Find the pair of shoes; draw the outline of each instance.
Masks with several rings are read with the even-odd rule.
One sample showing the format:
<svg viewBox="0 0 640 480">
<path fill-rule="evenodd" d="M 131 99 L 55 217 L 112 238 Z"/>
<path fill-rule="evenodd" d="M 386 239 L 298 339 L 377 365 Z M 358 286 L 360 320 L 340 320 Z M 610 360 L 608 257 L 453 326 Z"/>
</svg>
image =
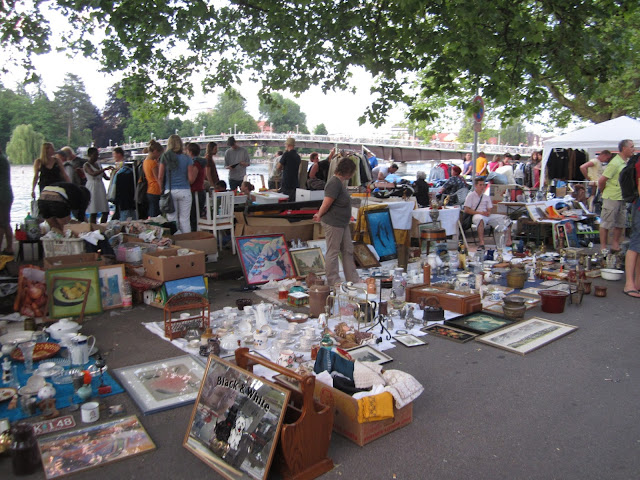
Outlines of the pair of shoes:
<svg viewBox="0 0 640 480">
<path fill-rule="evenodd" d="M 631 290 L 623 290 L 623 293 L 633 298 L 640 298 L 640 291 L 633 289 Z"/>
</svg>

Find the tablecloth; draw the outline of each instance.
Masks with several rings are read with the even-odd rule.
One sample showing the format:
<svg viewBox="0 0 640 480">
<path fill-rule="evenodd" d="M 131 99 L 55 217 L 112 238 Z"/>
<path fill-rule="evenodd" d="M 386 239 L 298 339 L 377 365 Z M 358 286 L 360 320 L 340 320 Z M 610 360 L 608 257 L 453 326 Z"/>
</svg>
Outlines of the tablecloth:
<svg viewBox="0 0 640 480">
<path fill-rule="evenodd" d="M 59 410 L 70 406 L 73 397 L 75 403 L 80 403 L 80 399 L 74 396 L 73 384 L 54 385 L 49 379 L 45 379 L 56 389 L 56 408 Z M 9 401 L 0 403 L 0 418 L 7 418 L 12 422 L 22 419 L 28 418 L 18 405 L 15 409 L 9 410 Z M 111 392 L 103 395 L 99 395 L 99 397 L 104 397 L 125 392 L 123 388 L 112 378 L 108 371 L 103 373 L 102 382 L 111 387 Z M 16 361 L 12 363 L 18 366 L 18 378 L 21 386 L 25 385 L 30 375 L 25 372 L 24 363 Z M 100 376 L 97 375 L 92 378 L 92 396 L 98 396 L 98 387 L 100 384 Z M 95 359 L 91 358 L 89 362 L 83 367 L 86 369 L 95 364 Z M 41 362 L 34 362 L 34 371 L 40 363 L 48 361 L 44 360 Z M 38 410 L 34 418 L 38 417 L 42 413 Z M 4 387 L 9 386 L 4 384 L 0 384 Z"/>
<path fill-rule="evenodd" d="M 442 227 L 444 228 L 447 235 L 456 235 L 457 231 L 457 225 L 460 215 L 460 207 L 447 207 L 439 210 L 440 215 L 438 219 L 441 223 Z M 420 208 L 411 212 L 413 217 L 420 223 L 427 223 L 432 221 L 430 215 L 429 217 L 430 208 Z"/>
</svg>

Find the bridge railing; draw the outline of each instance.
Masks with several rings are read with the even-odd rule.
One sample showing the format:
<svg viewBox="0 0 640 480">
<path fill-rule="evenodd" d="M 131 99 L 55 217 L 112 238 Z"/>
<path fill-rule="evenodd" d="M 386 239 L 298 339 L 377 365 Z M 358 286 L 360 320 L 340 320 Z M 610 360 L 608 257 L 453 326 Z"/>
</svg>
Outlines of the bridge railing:
<svg viewBox="0 0 640 480">
<path fill-rule="evenodd" d="M 404 148 L 443 150 L 461 152 L 472 152 L 473 144 L 469 143 L 433 141 L 426 143 L 416 139 L 394 138 L 388 135 L 377 135 L 366 137 L 343 135 L 324 135 L 289 133 L 280 133 L 259 132 L 255 133 L 239 133 L 232 136 L 238 141 L 253 141 L 258 142 L 268 140 L 274 140 L 281 141 L 283 145 L 287 137 L 292 137 L 301 142 L 305 141 L 332 144 L 342 143 L 359 144 L 366 146 L 396 146 Z M 528 156 L 534 151 L 542 149 L 539 147 L 485 144 L 478 144 L 478 150 L 490 154 L 516 153 Z M 226 144 L 227 138 L 231 135 L 225 134 L 218 135 L 202 135 L 181 137 L 184 142 L 190 142 L 207 143 L 212 141 L 222 145 Z M 124 150 L 141 150 L 148 145 L 148 142 L 134 142 L 120 145 Z M 118 144 L 100 149 L 102 154 L 112 152 Z M 163 145 L 167 145 L 167 139 L 156 140 Z"/>
</svg>

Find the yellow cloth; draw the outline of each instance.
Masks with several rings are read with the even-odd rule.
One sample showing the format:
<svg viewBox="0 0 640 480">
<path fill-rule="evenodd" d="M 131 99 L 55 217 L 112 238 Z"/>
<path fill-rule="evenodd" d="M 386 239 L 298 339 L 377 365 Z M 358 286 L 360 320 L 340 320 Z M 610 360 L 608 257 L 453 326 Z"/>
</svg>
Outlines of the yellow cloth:
<svg viewBox="0 0 640 480">
<path fill-rule="evenodd" d="M 366 397 L 357 400 L 358 404 L 358 423 L 364 423 L 394 418 L 393 405 L 393 396 L 388 392 L 384 392 L 380 394 Z"/>
<path fill-rule="evenodd" d="M 371 240 L 368 233 L 365 211 L 373 211 L 387 208 L 387 205 L 381 204 L 377 204 L 359 208 L 358 215 L 354 232 L 354 238 L 357 242 L 360 240 L 367 244 L 371 244 Z M 410 246 L 410 230 L 404 230 L 394 229 L 394 235 L 397 245 L 403 245 Z"/>
<path fill-rule="evenodd" d="M 10 255 L 0 255 L 0 270 L 4 269 L 7 263 L 14 260 L 14 257 Z"/>
</svg>

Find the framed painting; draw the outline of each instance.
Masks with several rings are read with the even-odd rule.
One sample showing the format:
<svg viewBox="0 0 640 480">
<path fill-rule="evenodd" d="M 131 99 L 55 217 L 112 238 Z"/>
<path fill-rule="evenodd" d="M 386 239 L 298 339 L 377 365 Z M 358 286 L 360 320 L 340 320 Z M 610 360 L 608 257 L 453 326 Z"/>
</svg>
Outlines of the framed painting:
<svg viewBox="0 0 640 480">
<path fill-rule="evenodd" d="M 238 254 L 247 284 L 252 285 L 267 283 L 272 280 L 280 280 L 296 276 L 291 256 L 284 235 L 280 234 L 271 234 L 267 235 L 258 235 L 235 237 L 238 249 Z"/>
<path fill-rule="evenodd" d="M 475 338 L 478 335 L 458 329 L 445 325 L 434 324 L 430 326 L 421 328 L 423 332 L 460 343 L 465 343 Z"/>
<path fill-rule="evenodd" d="M 445 320 L 445 325 L 461 329 L 472 333 L 481 334 L 488 333 L 512 324 L 515 322 L 509 319 L 496 316 L 492 314 L 480 312 L 476 312 L 471 314 L 456 317 L 449 320 Z"/>
<path fill-rule="evenodd" d="M 184 355 L 178 357 L 115 369 L 114 374 L 143 412 L 147 414 L 180 406 L 194 401 L 198 393 L 204 372 L 203 364 L 195 361 L 191 355 Z"/>
<path fill-rule="evenodd" d="M 255 479 L 266 479 L 272 462 L 291 391 L 286 388 L 275 384 L 222 359 L 212 355 L 209 359 L 183 444 L 186 449 L 190 451 L 226 479 L 250 478 Z"/>
<path fill-rule="evenodd" d="M 354 242 L 353 246 L 354 248 L 354 258 L 356 265 L 360 268 L 371 268 L 380 266 L 379 262 L 369 248 L 368 245 L 362 242 Z"/>
<path fill-rule="evenodd" d="M 153 442 L 136 416 L 130 416 L 124 418 L 90 426 L 77 430 L 47 437 L 38 441 L 42 461 L 46 478 L 51 479 L 86 470 L 152 450 L 156 448 Z"/>
<path fill-rule="evenodd" d="M 48 270 L 44 273 L 49 294 L 49 318 L 77 317 L 82 314 L 89 315 L 103 312 L 100 290 L 99 274 L 97 266 L 66 268 Z M 71 279 L 84 280 L 89 280 L 90 283 L 86 290 L 86 304 L 83 313 L 82 308 L 83 304 L 81 297 L 85 292 L 80 285 L 76 285 L 77 281 Z M 66 283 L 64 280 L 53 282 L 57 279 L 66 278 Z"/>
<path fill-rule="evenodd" d="M 544 202 L 540 202 L 536 203 L 531 203 L 526 205 L 527 211 L 532 221 L 539 222 L 546 219 L 545 210 L 546 206 Z"/>
<path fill-rule="evenodd" d="M 82 323 L 87 305 L 87 301 L 92 284 L 91 280 L 85 278 L 65 277 L 53 277 L 47 284 L 47 294 L 49 313 L 49 318 L 59 318 L 67 316 L 77 317 Z"/>
<path fill-rule="evenodd" d="M 518 354 L 524 355 L 576 330 L 579 327 L 537 317 L 534 317 L 518 323 L 484 335 L 476 338 L 477 341 Z"/>
<path fill-rule="evenodd" d="M 102 306 L 103 310 L 107 310 L 124 306 L 123 305 L 123 293 L 125 272 L 123 263 L 115 265 L 103 266 L 99 267 L 99 277 Z"/>
<path fill-rule="evenodd" d="M 361 361 L 365 361 L 372 362 L 378 364 L 383 364 L 389 362 L 393 360 L 393 358 L 368 345 L 364 345 L 347 350 L 349 354 L 354 360 Z"/>
<path fill-rule="evenodd" d="M 397 335 L 393 337 L 393 338 L 401 343 L 407 347 L 413 347 L 422 345 L 426 345 L 427 343 L 415 336 L 411 334 L 405 334 L 401 335 Z"/>
<path fill-rule="evenodd" d="M 318 247 L 313 247 L 304 249 L 294 250 L 290 252 L 296 271 L 298 276 L 305 277 L 308 273 L 321 274 L 325 274 L 325 259 L 322 250 Z"/>
<path fill-rule="evenodd" d="M 165 282 L 164 286 L 168 298 L 178 293 L 185 292 L 192 292 L 207 296 L 207 288 L 204 277 L 200 275 L 200 276 L 189 277 Z"/>
<path fill-rule="evenodd" d="M 380 210 L 366 211 L 365 215 L 369 237 L 373 246 L 381 261 L 396 259 L 398 255 L 396 243 L 390 213 L 388 209 L 382 209 Z"/>
</svg>

